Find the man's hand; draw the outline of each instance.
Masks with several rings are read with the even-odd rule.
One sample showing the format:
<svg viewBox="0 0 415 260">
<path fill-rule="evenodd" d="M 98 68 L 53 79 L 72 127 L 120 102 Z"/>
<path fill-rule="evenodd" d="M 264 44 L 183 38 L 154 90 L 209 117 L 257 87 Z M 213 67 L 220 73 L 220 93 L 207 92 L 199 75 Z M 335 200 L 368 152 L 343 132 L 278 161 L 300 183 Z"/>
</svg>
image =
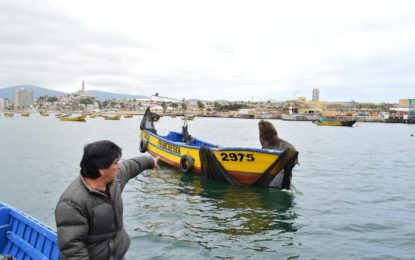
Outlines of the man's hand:
<svg viewBox="0 0 415 260">
<path fill-rule="evenodd" d="M 160 166 L 158 165 L 158 161 L 160 157 L 161 156 L 155 156 L 157 157 L 153 157 L 154 161 L 154 165 L 153 170 L 154 168 L 157 172 L 160 168 Z"/>
</svg>

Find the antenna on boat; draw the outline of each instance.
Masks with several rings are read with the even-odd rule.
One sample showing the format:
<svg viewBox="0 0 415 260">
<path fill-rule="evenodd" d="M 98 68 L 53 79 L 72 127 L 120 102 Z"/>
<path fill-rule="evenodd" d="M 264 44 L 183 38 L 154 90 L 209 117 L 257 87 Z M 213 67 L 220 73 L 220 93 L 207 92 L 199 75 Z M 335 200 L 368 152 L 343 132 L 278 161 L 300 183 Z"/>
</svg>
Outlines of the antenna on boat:
<svg viewBox="0 0 415 260">
<path fill-rule="evenodd" d="M 180 102 L 185 103 L 187 103 L 184 98 L 181 100 L 173 98 L 161 96 L 160 97 L 159 93 L 155 93 L 155 94 L 150 97 L 153 97 L 167 99 Z"/>
<path fill-rule="evenodd" d="M 182 105 L 182 107 L 185 112 L 184 114 L 186 114 L 187 109 L 187 105 L 188 103 L 184 98 L 180 100 L 180 99 L 173 98 L 162 96 L 159 95 L 159 93 L 156 93 L 150 97 L 153 97 L 158 98 L 171 100 L 173 101 L 180 102 Z M 184 115 L 184 125 L 187 125 L 187 117 L 188 116 Z"/>
</svg>

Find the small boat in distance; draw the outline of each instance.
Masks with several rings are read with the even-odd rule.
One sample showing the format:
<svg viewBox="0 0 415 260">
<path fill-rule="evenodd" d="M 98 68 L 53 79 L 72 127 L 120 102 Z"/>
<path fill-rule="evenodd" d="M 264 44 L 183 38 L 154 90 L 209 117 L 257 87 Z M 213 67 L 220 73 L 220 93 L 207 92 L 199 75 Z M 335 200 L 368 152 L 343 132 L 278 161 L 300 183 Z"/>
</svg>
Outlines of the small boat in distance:
<svg viewBox="0 0 415 260">
<path fill-rule="evenodd" d="M 134 116 L 131 114 L 124 114 L 124 118 L 131 118 Z"/>
<path fill-rule="evenodd" d="M 187 132 L 187 123 L 185 122 L 181 133 L 171 131 L 167 135 L 163 136 L 158 134 L 153 122 L 149 119 L 151 111 L 147 108 L 140 125 L 140 152 L 147 152 L 154 156 L 159 156 L 161 160 L 169 165 L 179 169 L 183 172 L 192 172 L 199 173 L 209 179 L 226 181 L 232 185 L 249 186 L 256 185 L 256 186 L 277 188 L 284 189 L 290 189 L 292 170 L 297 161 L 298 153 L 294 148 L 288 147 L 283 150 L 278 150 L 236 147 L 223 147 L 209 143 L 193 137 Z"/>
<path fill-rule="evenodd" d="M 117 115 L 109 116 L 111 115 L 108 115 L 104 116 L 104 119 L 107 120 L 120 120 L 121 116 L 122 115 Z"/>
<path fill-rule="evenodd" d="M 23 117 L 29 117 L 30 116 L 30 112 L 22 112 L 21 115 Z"/>
<path fill-rule="evenodd" d="M 316 125 L 321 126 L 341 126 L 352 127 L 356 122 L 356 120 L 353 120 L 345 118 L 338 116 L 329 116 L 325 117 L 320 117 L 320 119 L 316 121 L 315 122 Z"/>
<path fill-rule="evenodd" d="M 0 259 L 19 259 L 49 260 L 47 259 L 57 260 L 60 258 L 59 254 L 59 250 L 56 233 L 51 229 L 37 220 L 22 212 L 0 201 Z M 10 257 L 5 257 L 9 255 Z"/>
<path fill-rule="evenodd" d="M 49 116 L 49 112 L 45 111 L 41 111 L 38 113 L 42 116 Z"/>
<path fill-rule="evenodd" d="M 4 112 L 4 115 L 7 117 L 13 117 L 14 115 L 14 113 L 12 112 Z"/>
<path fill-rule="evenodd" d="M 66 121 L 81 122 L 86 122 L 86 116 L 61 116 L 58 118 L 62 121 Z"/>
<path fill-rule="evenodd" d="M 188 114 L 190 115 L 184 115 L 182 116 L 182 120 L 186 120 L 190 121 L 195 119 L 195 115 Z"/>
</svg>

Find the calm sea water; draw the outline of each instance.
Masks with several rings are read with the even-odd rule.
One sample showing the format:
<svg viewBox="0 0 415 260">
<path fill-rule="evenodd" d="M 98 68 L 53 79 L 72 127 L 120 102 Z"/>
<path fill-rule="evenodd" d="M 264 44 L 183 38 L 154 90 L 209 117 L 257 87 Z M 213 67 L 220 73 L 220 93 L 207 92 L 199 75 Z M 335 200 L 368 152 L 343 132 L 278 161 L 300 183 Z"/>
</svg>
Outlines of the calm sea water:
<svg viewBox="0 0 415 260">
<path fill-rule="evenodd" d="M 234 187 L 224 183 L 201 179 L 191 174 L 185 174 L 164 165 L 161 171 L 147 171 L 129 183 L 124 193 L 125 213 L 125 224 L 132 241 L 127 257 L 131 259 L 359 259 L 415 259 L 415 136 L 415 125 L 364 123 L 352 128 L 332 127 L 320 127 L 308 122 L 292 122 L 270 120 L 276 127 L 280 136 L 293 144 L 300 152 L 300 164 L 293 169 L 292 192 L 282 192 L 274 189 Z M 53 116 L 45 117 L 33 114 L 29 117 L 0 118 L 0 199 L 22 210 L 55 229 L 54 208 L 60 195 L 73 178 L 78 175 L 83 146 L 87 143 L 103 139 L 113 140 L 123 148 L 123 159 L 140 155 L 138 129 L 140 117 L 118 121 L 106 121 L 101 118 L 90 119 L 85 123 L 61 122 Z M 203 140 L 226 146 L 259 147 L 257 120 L 199 118 L 189 123 L 189 133 Z M 160 134 L 164 134 L 171 130 L 180 131 L 183 122 L 178 118 L 174 119 L 164 117 L 156 125 Z"/>
</svg>

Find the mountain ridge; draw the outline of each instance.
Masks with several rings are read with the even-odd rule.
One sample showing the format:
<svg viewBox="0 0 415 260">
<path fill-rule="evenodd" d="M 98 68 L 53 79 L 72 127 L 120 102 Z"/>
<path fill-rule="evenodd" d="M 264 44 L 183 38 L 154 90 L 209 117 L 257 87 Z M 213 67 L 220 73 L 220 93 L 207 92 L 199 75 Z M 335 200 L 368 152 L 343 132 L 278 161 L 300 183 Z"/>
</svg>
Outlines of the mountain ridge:
<svg viewBox="0 0 415 260">
<path fill-rule="evenodd" d="M 33 91 L 33 98 L 36 99 L 42 96 L 63 96 L 71 94 L 65 92 L 49 89 L 42 87 L 29 84 L 25 84 L 19 85 L 9 87 L 1 88 L 0 91 L 0 98 L 6 98 L 11 100 L 14 99 L 14 93 L 16 88 L 24 88 Z M 97 100 L 104 101 L 102 100 L 121 99 L 147 99 L 147 96 L 137 95 L 123 94 L 107 92 L 95 90 L 90 90 L 85 92 L 87 96 L 94 96 Z"/>
</svg>

